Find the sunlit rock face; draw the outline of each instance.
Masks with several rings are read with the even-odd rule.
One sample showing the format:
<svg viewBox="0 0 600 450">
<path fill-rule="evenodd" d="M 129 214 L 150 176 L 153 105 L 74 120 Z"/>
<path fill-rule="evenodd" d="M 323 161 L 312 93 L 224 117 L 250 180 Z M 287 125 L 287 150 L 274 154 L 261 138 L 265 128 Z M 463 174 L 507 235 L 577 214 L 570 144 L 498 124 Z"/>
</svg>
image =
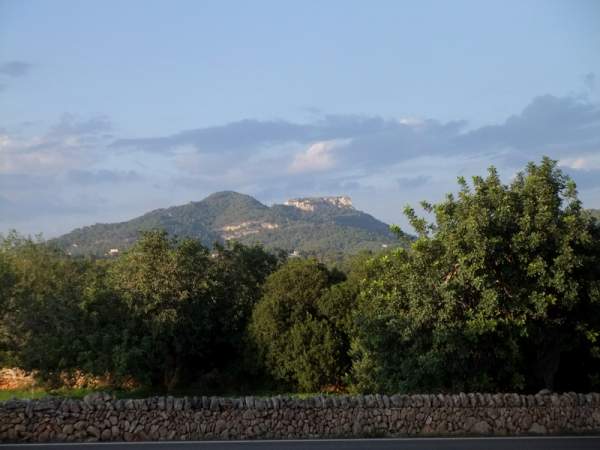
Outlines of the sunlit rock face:
<svg viewBox="0 0 600 450">
<path fill-rule="evenodd" d="M 222 238 L 226 240 L 235 239 L 252 234 L 256 234 L 265 230 L 273 230 L 279 228 L 278 224 L 269 222 L 251 221 L 246 221 L 238 224 L 230 224 L 225 226 L 220 229 Z"/>
<path fill-rule="evenodd" d="M 326 197 L 315 197 L 291 199 L 285 202 L 284 205 L 295 207 L 304 211 L 314 212 L 317 209 L 324 207 L 329 207 L 333 206 L 339 208 L 346 208 L 353 209 L 352 201 L 350 197 L 346 196 L 330 196 Z"/>
</svg>

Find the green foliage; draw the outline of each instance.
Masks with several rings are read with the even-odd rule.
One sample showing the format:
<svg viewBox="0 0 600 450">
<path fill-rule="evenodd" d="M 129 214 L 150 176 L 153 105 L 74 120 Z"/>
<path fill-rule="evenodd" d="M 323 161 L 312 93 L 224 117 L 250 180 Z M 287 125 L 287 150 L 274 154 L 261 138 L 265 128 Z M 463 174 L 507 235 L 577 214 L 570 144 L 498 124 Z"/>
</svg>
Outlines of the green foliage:
<svg viewBox="0 0 600 450">
<path fill-rule="evenodd" d="M 154 385 L 163 385 L 170 391 L 183 381 L 188 382 L 196 375 L 219 369 L 233 359 L 241 357 L 244 329 L 254 304 L 260 296 L 262 282 L 278 263 L 278 259 L 258 247 L 248 248 L 235 244 L 227 248 L 218 247 L 212 254 L 197 241 L 188 239 L 182 240 L 170 239 L 164 231 L 146 232 L 129 252 L 111 267 L 111 278 L 116 290 L 128 307 L 131 316 L 137 325 L 132 346 L 128 346 L 124 355 L 125 363 L 137 377 L 149 376 L 148 382 Z"/>
<path fill-rule="evenodd" d="M 3 313 L 0 321 L 2 357 L 2 365 L 17 365 L 25 369 L 38 371 L 41 378 L 47 382 L 57 382 L 59 376 L 82 370 L 90 374 L 101 375 L 112 370 L 111 349 L 121 333 L 120 312 L 119 304 L 104 291 L 99 282 L 101 267 L 90 260 L 68 258 L 59 251 L 40 242 L 24 238 L 12 233 L 2 241 L 2 259 L 9 264 L 12 272 L 10 285 L 3 284 L 4 290 L 2 298 Z"/>
<path fill-rule="evenodd" d="M 135 373 L 139 377 L 143 374 L 149 375 L 151 384 L 163 384 L 169 388 L 175 387 L 186 368 L 185 361 L 192 355 L 202 356 L 208 351 L 206 334 L 211 332 L 211 281 L 207 274 L 210 258 L 208 251 L 196 241 L 170 241 L 164 232 L 147 232 L 132 249 L 111 267 L 111 278 L 116 291 L 126 304 L 137 325 L 138 336 L 134 336 L 134 346 L 141 351 L 125 356 L 125 361 L 133 367 L 142 368 L 142 373 Z M 136 361 L 139 356 L 144 361 Z"/>
<path fill-rule="evenodd" d="M 9 317 L 10 297 L 16 281 L 12 261 L 9 257 L 8 250 L 9 239 L 4 239 L 0 234 L 0 240 L 3 244 L 0 248 L 0 367 L 11 363 L 11 346 L 10 344 L 12 331 L 8 325 L 9 321 Z"/>
<path fill-rule="evenodd" d="M 458 198 L 448 195 L 445 201 L 436 205 L 422 204 L 425 210 L 434 214 L 435 222 L 430 224 L 416 215 L 411 207 L 405 213 L 420 236 L 409 251 L 400 250 L 370 262 L 371 275 L 362 293 L 356 315 L 357 328 L 352 347 L 355 389 L 367 391 L 468 390 L 536 389 L 547 387 L 586 385 L 583 374 L 568 374 L 563 365 L 575 351 L 588 361 L 588 371 L 594 364 L 589 357 L 598 352 L 600 267 L 597 230 L 582 209 L 572 182 L 557 169 L 555 162 L 545 158 L 540 165 L 531 164 L 507 186 L 501 183 L 495 169 L 491 168 L 487 178 L 474 177 L 472 188 L 461 178 Z M 557 380 L 560 373 L 567 376 Z"/>
<path fill-rule="evenodd" d="M 318 390 L 324 386 L 338 384 L 341 380 L 347 359 L 343 330 L 336 326 L 334 316 L 330 316 L 332 306 L 322 299 L 330 287 L 341 280 L 340 275 L 314 260 L 305 260 L 295 259 L 288 262 L 268 278 L 264 290 L 264 296 L 255 308 L 250 325 L 250 333 L 269 372 L 276 379 L 308 391 Z M 330 304 L 334 296 L 328 299 Z M 338 315 L 338 309 L 333 314 Z"/>
<path fill-rule="evenodd" d="M 78 231 L 59 243 L 72 251 L 114 245 L 111 236 L 120 236 L 128 250 L 117 258 L 103 259 L 72 256 L 53 245 L 12 233 L 0 239 L 0 364 L 36 371 L 49 388 L 81 374 L 107 378 L 116 388 L 133 378 L 144 389 L 192 392 L 245 392 L 258 388 L 316 391 L 344 388 L 359 392 L 484 391 L 590 390 L 600 388 L 600 224 L 594 210 L 583 210 L 573 182 L 549 159 L 529 165 L 506 186 L 492 167 L 486 178 L 474 177 L 471 186 L 460 177 L 458 193 L 437 204 L 420 204 L 433 220 L 432 224 L 409 207 L 404 211 L 419 237 L 407 248 L 397 245 L 381 251 L 381 243 L 395 234 L 403 244 L 407 235 L 351 208 L 323 207 L 310 212 L 279 204 L 268 208 L 252 198 L 229 192 L 215 194 L 201 202 L 154 212 L 129 222 Z M 279 228 L 263 229 L 232 242 L 212 244 L 224 226 L 245 221 L 277 223 Z M 332 263 L 330 268 L 315 259 L 292 258 L 285 262 L 287 251 L 272 255 L 259 245 L 247 246 L 259 240 L 271 246 L 298 249 Z M 137 232 L 155 226 L 165 226 L 164 231 Z M 359 253 L 348 258 L 348 250 Z"/>
<path fill-rule="evenodd" d="M 253 384 L 254 380 L 249 380 L 255 368 L 254 364 L 248 364 L 252 357 L 247 348 L 247 328 L 253 309 L 261 297 L 266 278 L 281 264 L 285 257 L 282 253 L 275 255 L 265 251 L 262 246 L 247 246 L 231 241 L 227 246 L 216 246 L 212 253 L 213 268 L 211 274 L 216 283 L 213 291 L 215 307 L 213 321 L 217 331 L 212 337 L 210 361 L 206 362 L 204 367 L 212 368 L 214 374 L 218 375 L 219 381 L 217 385 L 222 387 L 232 385 Z M 243 360 L 247 364 L 240 364 Z"/>
<path fill-rule="evenodd" d="M 238 244 L 219 246 L 211 253 L 197 241 L 169 239 L 165 232 L 148 232 L 126 255 L 114 261 L 73 258 L 42 242 L 11 235 L 4 239 L 0 256 L 0 277 L 2 281 L 2 315 L 0 319 L 0 364 L 36 371 L 45 383 L 55 384 L 75 374 L 110 376 L 115 385 L 132 378 L 146 384 L 172 389 L 180 383 L 201 380 L 204 374 L 227 370 L 231 378 L 245 375 L 235 362 L 242 358 L 246 325 L 254 305 L 260 297 L 264 280 L 280 263 L 279 257 L 267 253 L 260 247 L 248 247 Z"/>
</svg>

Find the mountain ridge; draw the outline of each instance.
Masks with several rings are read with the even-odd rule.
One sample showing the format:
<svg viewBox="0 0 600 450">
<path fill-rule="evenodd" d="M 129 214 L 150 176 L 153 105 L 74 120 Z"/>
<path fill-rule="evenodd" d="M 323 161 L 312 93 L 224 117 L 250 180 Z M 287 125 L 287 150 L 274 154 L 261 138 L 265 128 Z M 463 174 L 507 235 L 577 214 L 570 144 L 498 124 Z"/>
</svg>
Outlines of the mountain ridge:
<svg viewBox="0 0 600 450">
<path fill-rule="evenodd" d="M 197 238 L 207 246 L 233 239 L 246 244 L 260 243 L 269 249 L 281 249 L 286 251 L 321 256 L 336 253 L 355 253 L 362 250 L 376 251 L 382 248 L 402 245 L 406 243 L 390 232 L 388 225 L 366 213 L 355 209 L 350 198 L 346 196 L 309 197 L 291 199 L 281 204 L 265 205 L 251 196 L 233 191 L 218 191 L 199 201 L 190 202 L 186 204 L 156 209 L 127 221 L 112 223 L 99 223 L 75 229 L 51 241 L 72 255 L 90 255 L 103 256 L 124 251 L 136 241 L 142 230 L 163 229 L 173 236 Z"/>
</svg>

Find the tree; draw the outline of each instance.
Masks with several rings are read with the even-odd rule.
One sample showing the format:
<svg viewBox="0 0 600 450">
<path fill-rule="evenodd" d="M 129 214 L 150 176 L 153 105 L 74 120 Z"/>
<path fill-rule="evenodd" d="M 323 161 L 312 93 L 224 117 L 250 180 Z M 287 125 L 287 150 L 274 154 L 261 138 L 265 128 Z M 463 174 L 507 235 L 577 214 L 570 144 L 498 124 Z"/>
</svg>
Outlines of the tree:
<svg viewBox="0 0 600 450">
<path fill-rule="evenodd" d="M 312 259 L 307 260 L 295 259 L 289 261 L 267 279 L 262 299 L 255 307 L 249 329 L 250 333 L 269 372 L 274 378 L 306 391 L 315 391 L 326 385 L 339 383 L 343 374 L 343 360 L 347 358 L 342 331 L 325 311 L 322 299 L 330 287 L 343 279 L 337 271 L 330 272 L 325 266 Z"/>
<path fill-rule="evenodd" d="M 143 234 L 141 239 L 124 255 L 120 257 L 111 269 L 111 279 L 118 294 L 128 307 L 131 318 L 131 330 L 127 344 L 122 350 L 122 364 L 143 381 L 172 390 L 179 385 L 199 380 L 206 382 L 210 374 L 217 374 L 225 381 L 230 381 L 241 373 L 239 362 L 245 349 L 244 335 L 252 309 L 260 297 L 263 281 L 279 263 L 279 259 L 258 247 L 247 247 L 233 242 L 226 247 L 216 246 L 212 253 L 197 240 L 171 238 L 163 231 L 151 231 Z"/>
<path fill-rule="evenodd" d="M 472 189 L 461 177 L 458 198 L 450 194 L 438 205 L 421 204 L 436 219 L 430 225 L 409 207 L 404 211 L 419 235 L 409 251 L 400 250 L 370 262 L 371 275 L 362 293 L 356 316 L 357 327 L 352 346 L 355 389 L 361 390 L 486 390 L 554 388 L 556 376 L 573 352 L 584 353 L 588 362 L 586 376 L 594 371 L 591 356 L 598 352 L 600 287 L 598 229 L 583 210 L 573 182 L 558 169 L 554 161 L 545 157 L 539 166 L 532 163 L 508 185 L 502 184 L 495 169 L 491 167 L 487 178 L 474 177 Z M 561 380 L 562 388 L 589 385 L 589 381 L 572 374 Z"/>
<path fill-rule="evenodd" d="M 226 246 L 216 244 L 212 252 L 210 274 L 213 284 L 214 307 L 211 319 L 215 332 L 211 335 L 210 357 L 202 363 L 201 371 L 205 374 L 206 383 L 213 383 L 215 388 L 226 388 L 233 385 L 251 387 L 257 383 L 253 376 L 256 364 L 248 353 L 247 328 L 254 306 L 261 298 L 263 286 L 267 277 L 279 266 L 284 258 L 283 254 L 270 254 L 261 245 L 247 246 L 234 241 L 229 241 Z"/>
<path fill-rule="evenodd" d="M 24 369 L 35 371 L 41 381 L 52 384 L 60 383 L 71 375 L 83 372 L 90 375 L 104 375 L 108 372 L 114 372 L 114 365 L 111 357 L 114 346 L 119 342 L 122 331 L 121 321 L 123 317 L 118 300 L 106 295 L 106 289 L 98 289 L 99 284 L 92 280 L 99 269 L 94 260 L 74 259 L 41 241 L 22 237 L 14 232 L 3 239 L 0 254 L 0 265 L 8 269 L 0 269 L 4 273 L 2 285 L 2 314 L 0 318 L 1 342 L 3 349 L 3 364 L 15 365 Z"/>
<path fill-rule="evenodd" d="M 0 367 L 12 366 L 14 365 L 12 352 L 13 348 L 10 344 L 11 338 L 11 330 L 9 324 L 9 311 L 10 299 L 15 282 L 15 276 L 9 255 L 8 240 L 1 235 L 0 236 L 0 271 Z"/>
<path fill-rule="evenodd" d="M 187 375 L 188 363 L 192 358 L 204 359 L 210 349 L 210 335 L 216 331 L 211 320 L 216 301 L 212 294 L 213 282 L 209 276 L 210 258 L 209 251 L 197 241 L 170 239 L 164 231 L 145 232 L 139 241 L 111 267 L 111 278 L 117 292 L 124 300 L 133 318 L 138 325 L 128 346 L 138 350 L 124 364 L 139 368 L 138 376 L 154 385 L 160 385 L 172 390 Z"/>
</svg>

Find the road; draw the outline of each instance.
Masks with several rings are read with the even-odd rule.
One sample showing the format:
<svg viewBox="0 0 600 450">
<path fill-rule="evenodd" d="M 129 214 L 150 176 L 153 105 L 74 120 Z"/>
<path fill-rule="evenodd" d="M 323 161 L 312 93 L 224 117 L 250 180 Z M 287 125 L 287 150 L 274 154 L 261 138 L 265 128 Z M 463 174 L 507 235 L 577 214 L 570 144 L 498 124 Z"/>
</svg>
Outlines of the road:
<svg viewBox="0 0 600 450">
<path fill-rule="evenodd" d="M 306 440 L 256 441 L 227 441 L 116 443 L 58 444 L 8 444 L 0 445 L 0 450 L 51 450 L 65 447 L 69 450 L 178 450 L 339 450 L 343 449 L 354 450 L 431 450 L 568 450 L 596 450 L 600 449 L 600 436 L 565 436 L 560 437 L 478 438 L 402 438 L 398 439 Z"/>
</svg>

